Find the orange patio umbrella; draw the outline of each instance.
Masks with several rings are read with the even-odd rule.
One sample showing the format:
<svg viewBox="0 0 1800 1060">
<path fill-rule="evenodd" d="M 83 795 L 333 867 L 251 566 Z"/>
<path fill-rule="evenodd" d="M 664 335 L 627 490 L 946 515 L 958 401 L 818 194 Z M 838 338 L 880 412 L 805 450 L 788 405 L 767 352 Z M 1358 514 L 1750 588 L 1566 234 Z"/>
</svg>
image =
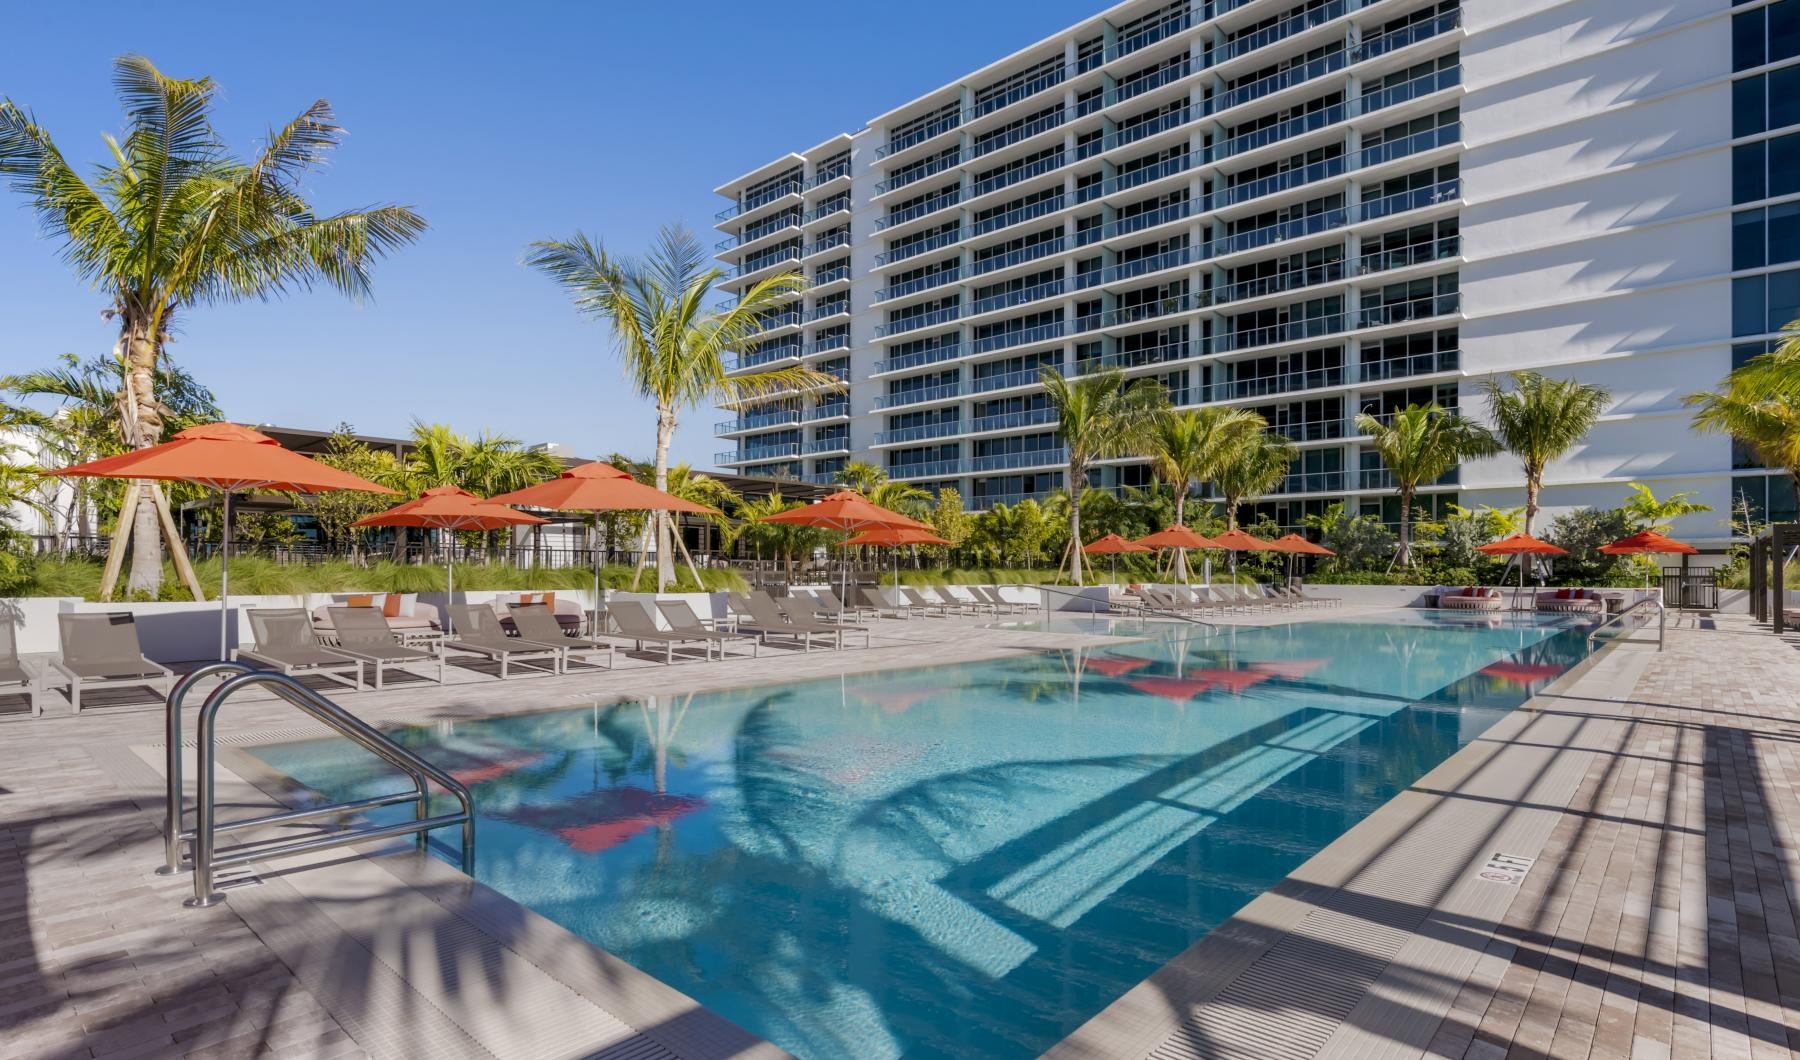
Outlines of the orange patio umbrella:
<svg viewBox="0 0 1800 1060">
<path fill-rule="evenodd" d="M 1234 577 L 1236 573 L 1236 554 L 1240 551 L 1280 551 L 1273 543 L 1245 532 L 1240 528 L 1233 528 L 1213 539 L 1215 547 L 1226 549 L 1229 554 L 1230 568 Z"/>
<path fill-rule="evenodd" d="M 1187 527 L 1179 524 L 1138 539 L 1137 544 L 1154 549 L 1174 549 L 1177 553 L 1177 569 L 1184 578 L 1186 572 L 1185 549 L 1207 549 L 1217 547 L 1214 541 L 1196 533 Z"/>
<path fill-rule="evenodd" d="M 1117 555 L 1125 553 L 1150 553 L 1154 551 L 1151 547 L 1126 539 L 1115 533 L 1110 533 L 1083 547 L 1083 553 L 1091 555 L 1105 554 L 1112 557 L 1110 571 L 1112 576 L 1116 578 Z"/>
<path fill-rule="evenodd" d="M 612 511 L 655 511 L 717 514 L 714 508 L 686 500 L 637 481 L 626 472 L 608 463 L 595 461 L 566 470 L 557 478 L 489 498 L 490 503 L 551 509 L 595 512 Z M 601 561 L 596 549 L 594 568 L 594 602 L 597 609 L 600 604 Z"/>
<path fill-rule="evenodd" d="M 844 541 L 845 547 L 862 546 L 885 548 L 895 548 L 918 545 L 950 545 L 950 541 L 927 530 L 900 527 L 902 528 L 877 528 L 865 531 Z M 898 568 L 896 563 L 895 576 L 896 585 Z"/>
<path fill-rule="evenodd" d="M 219 422 L 185 429 L 163 444 L 43 473 L 54 476 L 88 477 L 191 482 L 221 491 L 222 543 L 220 593 L 221 660 L 229 654 L 229 560 L 232 534 L 230 500 L 233 493 L 259 489 L 298 493 L 353 491 L 392 494 L 397 492 L 282 447 L 275 439 L 254 430 L 231 423 Z"/>
<path fill-rule="evenodd" d="M 1700 551 L 1693 546 L 1669 538 L 1653 530 L 1645 530 L 1599 547 L 1601 553 L 1613 555 L 1664 554 L 1695 555 Z M 1649 573 L 1645 570 L 1645 589 L 1649 588 Z"/>
<path fill-rule="evenodd" d="M 829 529 L 848 533 L 871 529 L 906 529 L 930 532 L 931 528 L 918 521 L 873 503 L 857 491 L 847 489 L 838 491 L 818 501 L 766 517 L 763 521 Z M 841 592 L 847 596 L 847 563 Z"/>
<path fill-rule="evenodd" d="M 1275 550 L 1287 553 L 1287 580 L 1290 585 L 1293 580 L 1293 556 L 1298 555 L 1310 555 L 1335 556 L 1334 552 L 1295 533 L 1289 533 L 1274 540 L 1271 544 Z"/>
<path fill-rule="evenodd" d="M 514 526 L 542 524 L 548 520 L 482 499 L 456 486 L 442 486 L 426 490 L 419 497 L 352 523 L 352 527 L 413 527 L 446 531 L 486 531 Z M 453 550 L 446 548 L 447 585 L 446 600 L 453 603 Z M 445 615 L 446 632 L 450 632 L 452 626 L 447 609 Z"/>
<path fill-rule="evenodd" d="M 1490 555 L 1516 556 L 1521 557 L 1531 555 L 1569 555 L 1566 550 L 1521 532 L 1499 540 L 1475 547 L 1476 551 Z M 1519 589 L 1525 588 L 1525 562 L 1521 558 L 1520 567 Z"/>
</svg>

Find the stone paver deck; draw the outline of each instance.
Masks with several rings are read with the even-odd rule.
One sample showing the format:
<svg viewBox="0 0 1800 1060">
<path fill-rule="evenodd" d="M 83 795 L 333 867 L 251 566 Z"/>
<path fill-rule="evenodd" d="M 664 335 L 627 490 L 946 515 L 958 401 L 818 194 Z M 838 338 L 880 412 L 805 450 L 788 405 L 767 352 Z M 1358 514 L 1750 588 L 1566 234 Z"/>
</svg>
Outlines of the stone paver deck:
<svg viewBox="0 0 1800 1060">
<path fill-rule="evenodd" d="M 1800 637 L 1779 638 L 1728 616 L 1699 628 L 1672 628 L 1665 654 L 1623 645 L 1508 718 L 1065 1041 L 1055 1052 L 1068 1057 L 1292 1056 L 1577 1057 L 1787 1056 L 1800 1047 L 1800 868 L 1794 833 L 1800 808 Z M 325 870 L 270 877 L 210 911 L 181 910 L 186 880 L 158 878 L 160 787 L 146 747 L 161 740 L 161 709 L 147 697 L 70 716 L 53 695 L 44 718 L 0 720 L 0 1059 L 120 1056 L 753 1056 L 777 1051 L 429 858 L 345 856 Z M 764 652 L 764 659 L 665 667 L 633 659 L 616 671 L 501 682 L 464 669 L 448 687 L 411 685 L 341 697 L 358 714 L 384 725 L 1000 655 L 1090 642 L 1088 637 L 973 629 L 970 621 L 882 622 L 872 651 Z M 303 727 L 278 703 L 249 700 L 232 709 L 227 738 Z M 1482 882 L 1473 875 L 1495 850 L 1537 858 L 1517 887 Z M 235 777 L 225 796 L 248 805 L 267 796 Z"/>
</svg>

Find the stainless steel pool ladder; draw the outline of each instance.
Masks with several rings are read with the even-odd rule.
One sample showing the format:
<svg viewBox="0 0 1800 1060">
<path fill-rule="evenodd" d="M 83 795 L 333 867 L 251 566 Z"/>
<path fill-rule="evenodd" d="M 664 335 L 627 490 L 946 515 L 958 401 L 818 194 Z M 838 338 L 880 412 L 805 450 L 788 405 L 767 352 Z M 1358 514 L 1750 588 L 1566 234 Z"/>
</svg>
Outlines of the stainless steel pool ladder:
<svg viewBox="0 0 1800 1060">
<path fill-rule="evenodd" d="M 1601 633 L 1610 626 L 1620 623 L 1626 618 L 1641 609 L 1654 606 L 1658 614 L 1658 641 L 1657 648 L 1659 652 L 1663 651 L 1666 638 L 1666 607 L 1656 597 L 1649 597 L 1635 603 L 1597 625 L 1587 636 L 1587 644 L 1593 645 Z"/>
<path fill-rule="evenodd" d="M 1109 597 L 1108 603 L 1109 611 L 1114 608 L 1125 608 L 1136 612 L 1142 616 L 1160 619 L 1175 619 L 1203 627 L 1216 633 L 1220 629 L 1216 624 L 1184 614 L 1149 608 L 1142 605 L 1113 600 Z M 1088 599 L 1081 594 L 1067 591 L 1059 587 L 1047 585 L 1026 586 L 1022 584 L 1018 587 L 1029 589 L 1034 588 L 1057 593 L 1072 598 Z M 1103 612 L 1092 612 L 1099 615 Z"/>
<path fill-rule="evenodd" d="M 472 800 L 467 787 L 296 679 L 276 672 L 254 670 L 242 663 L 224 662 L 206 665 L 183 677 L 171 691 L 166 704 L 166 789 L 165 862 L 158 875 L 194 872 L 194 895 L 183 903 L 193 909 L 216 905 L 226 897 L 214 889 L 216 870 L 251 862 L 411 834 L 423 850 L 429 830 L 460 824 L 462 871 L 474 873 L 474 820 Z M 310 807 L 220 824 L 215 821 L 216 718 L 223 704 L 240 689 L 259 685 L 405 773 L 414 783 L 411 791 Z M 348 828 L 296 839 L 258 841 L 220 854 L 215 847 L 218 834 L 409 803 L 415 806 L 414 820 L 392 825 Z M 188 693 L 202 680 L 215 675 L 226 675 L 200 707 L 196 736 L 198 758 L 195 828 L 185 828 L 181 708 Z M 446 790 L 460 805 L 455 812 L 431 816 L 428 780 Z M 192 860 L 183 857 L 182 843 L 192 844 Z"/>
</svg>

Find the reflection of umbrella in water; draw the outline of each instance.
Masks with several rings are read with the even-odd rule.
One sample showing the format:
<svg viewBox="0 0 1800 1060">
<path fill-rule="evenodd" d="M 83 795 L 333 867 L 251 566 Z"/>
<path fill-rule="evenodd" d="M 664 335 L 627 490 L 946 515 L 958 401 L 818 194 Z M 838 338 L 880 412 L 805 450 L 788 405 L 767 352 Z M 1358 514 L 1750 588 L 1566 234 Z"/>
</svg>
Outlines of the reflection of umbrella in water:
<svg viewBox="0 0 1800 1060">
<path fill-rule="evenodd" d="M 1128 684 L 1137 690 L 1183 705 L 1211 689 L 1215 682 L 1193 678 L 1151 676 L 1129 680 Z"/>
<path fill-rule="evenodd" d="M 1327 664 L 1327 659 L 1299 659 L 1297 660 L 1271 660 L 1249 663 L 1249 669 L 1287 680 L 1296 681 L 1303 679 Z"/>
<path fill-rule="evenodd" d="M 941 694 L 946 690 L 940 687 L 916 689 L 858 689 L 856 693 L 858 697 L 879 707 L 884 713 L 896 715 L 905 713 L 914 706 Z"/>
<path fill-rule="evenodd" d="M 1231 669 L 1203 669 L 1190 672 L 1190 676 L 1197 680 L 1205 680 L 1236 695 L 1253 686 L 1272 679 L 1275 675 L 1271 673 L 1253 670 Z"/>
<path fill-rule="evenodd" d="M 1481 669 L 1479 674 L 1521 686 L 1526 686 L 1555 677 L 1563 673 L 1566 667 L 1552 664 L 1535 664 L 1511 660 L 1501 660 Z"/>
<path fill-rule="evenodd" d="M 1144 658 L 1120 656 L 1090 656 L 1083 661 L 1083 668 L 1094 671 L 1108 677 L 1115 678 L 1149 665 L 1151 660 Z"/>
<path fill-rule="evenodd" d="M 655 793 L 635 786 L 623 786 L 573 796 L 552 805 L 527 805 L 498 815 L 504 820 L 554 834 L 575 852 L 591 854 L 620 845 L 649 828 L 667 824 L 705 807 L 707 801 L 698 797 Z"/>
<path fill-rule="evenodd" d="M 545 756 L 541 753 L 520 756 L 515 758 L 485 761 L 473 760 L 467 767 L 448 769 L 453 778 L 467 787 L 491 781 L 521 769 L 527 768 L 541 762 Z"/>
</svg>

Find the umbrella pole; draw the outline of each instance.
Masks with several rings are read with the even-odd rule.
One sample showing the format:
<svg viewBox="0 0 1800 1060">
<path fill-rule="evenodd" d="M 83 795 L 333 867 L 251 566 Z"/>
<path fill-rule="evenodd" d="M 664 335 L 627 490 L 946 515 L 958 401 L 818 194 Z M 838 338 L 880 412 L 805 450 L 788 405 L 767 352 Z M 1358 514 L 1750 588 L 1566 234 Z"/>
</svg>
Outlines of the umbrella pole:
<svg viewBox="0 0 1800 1060">
<path fill-rule="evenodd" d="M 220 588 L 220 661 L 229 661 L 229 642 L 228 629 L 229 607 L 229 584 L 228 579 L 230 552 L 232 541 L 231 490 L 223 490 L 221 494 L 222 530 L 221 577 Z"/>
</svg>

